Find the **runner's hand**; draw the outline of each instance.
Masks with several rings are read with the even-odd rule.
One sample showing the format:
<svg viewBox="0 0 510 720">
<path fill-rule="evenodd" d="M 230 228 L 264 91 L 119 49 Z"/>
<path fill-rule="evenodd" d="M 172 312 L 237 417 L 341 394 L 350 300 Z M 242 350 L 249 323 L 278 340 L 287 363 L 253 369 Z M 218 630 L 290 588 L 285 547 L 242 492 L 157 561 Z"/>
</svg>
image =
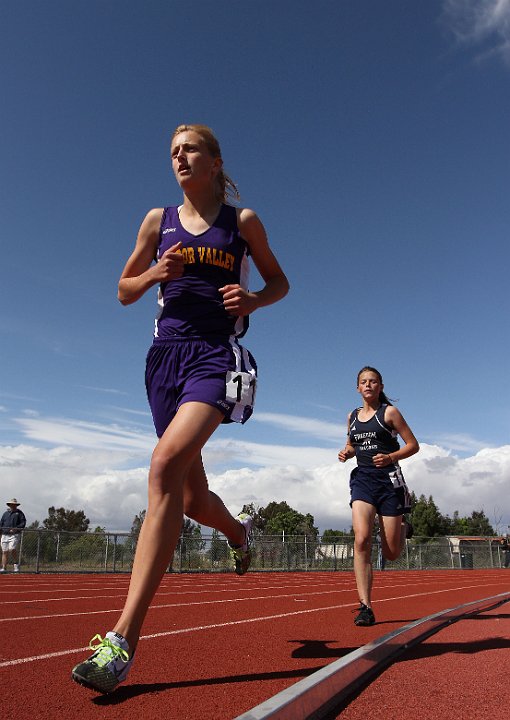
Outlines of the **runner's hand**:
<svg viewBox="0 0 510 720">
<path fill-rule="evenodd" d="M 237 284 L 222 286 L 219 291 L 223 296 L 223 304 L 227 312 L 233 316 L 245 316 L 250 314 L 258 307 L 257 298 L 254 293 L 250 293 Z"/>
<path fill-rule="evenodd" d="M 183 275 L 184 267 L 184 259 L 180 249 L 182 246 L 182 242 L 178 242 L 167 250 L 166 250 L 157 263 L 153 268 L 154 276 L 158 282 L 166 282 L 170 280 L 179 278 Z"/>
</svg>

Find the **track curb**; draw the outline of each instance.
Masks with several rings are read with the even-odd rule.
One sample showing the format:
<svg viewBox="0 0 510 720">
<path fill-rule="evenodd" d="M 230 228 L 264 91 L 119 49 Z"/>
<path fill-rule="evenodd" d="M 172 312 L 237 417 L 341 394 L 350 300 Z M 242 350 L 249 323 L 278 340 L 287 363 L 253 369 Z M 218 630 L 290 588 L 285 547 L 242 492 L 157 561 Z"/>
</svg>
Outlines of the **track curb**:
<svg viewBox="0 0 510 720">
<path fill-rule="evenodd" d="M 235 720 L 319 720 L 336 705 L 338 705 L 369 679 L 379 673 L 390 663 L 407 649 L 419 643 L 448 625 L 462 618 L 492 609 L 510 601 L 510 591 L 498 595 L 471 602 L 433 614 L 404 626 L 361 647 L 338 660 L 331 663 L 234 719 Z"/>
</svg>

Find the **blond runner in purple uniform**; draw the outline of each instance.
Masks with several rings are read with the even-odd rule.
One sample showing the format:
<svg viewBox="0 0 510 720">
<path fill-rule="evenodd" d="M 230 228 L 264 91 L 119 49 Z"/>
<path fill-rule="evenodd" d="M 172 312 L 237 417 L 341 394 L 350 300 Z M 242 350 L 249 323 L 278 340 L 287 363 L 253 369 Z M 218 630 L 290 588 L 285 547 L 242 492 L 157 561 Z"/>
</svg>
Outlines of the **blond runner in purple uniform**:
<svg viewBox="0 0 510 720">
<path fill-rule="evenodd" d="M 183 514 L 208 527 L 216 528 L 228 538 L 237 574 L 245 573 L 250 561 L 249 540 L 252 521 L 248 515 L 232 516 L 218 495 L 210 491 L 202 461 L 202 449 L 221 422 L 246 422 L 252 411 L 256 380 L 256 363 L 248 351 L 236 340 L 246 332 L 248 316 L 259 308 L 277 302 L 288 293 L 288 281 L 269 246 L 263 225 L 253 210 L 229 206 L 229 196 L 239 197 L 237 188 L 224 171 L 219 144 L 209 127 L 201 125 L 180 125 L 173 133 L 171 145 L 172 170 L 183 193 L 182 206 L 152 209 L 142 222 L 134 250 L 121 274 L 118 297 L 124 306 L 136 302 L 149 289 L 159 285 L 159 309 L 152 346 L 147 356 L 146 375 L 147 392 L 159 440 L 152 455 L 148 483 L 148 507 L 138 541 L 127 599 L 119 621 L 104 638 L 97 634 L 91 642 L 92 656 L 72 669 L 73 680 L 99 692 L 110 692 L 127 677 L 146 613 L 172 557 L 181 530 Z M 262 289 L 252 293 L 246 285 L 249 254 L 265 283 Z"/>
</svg>

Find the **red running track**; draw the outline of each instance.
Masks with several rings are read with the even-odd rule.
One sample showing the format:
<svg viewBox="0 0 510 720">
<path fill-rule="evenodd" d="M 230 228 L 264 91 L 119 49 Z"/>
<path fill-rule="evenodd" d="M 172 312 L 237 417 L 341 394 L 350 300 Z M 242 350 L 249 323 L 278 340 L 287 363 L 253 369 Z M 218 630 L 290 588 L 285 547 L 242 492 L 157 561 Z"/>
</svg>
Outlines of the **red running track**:
<svg viewBox="0 0 510 720">
<path fill-rule="evenodd" d="M 490 720 L 507 720 L 509 715 L 510 693 L 507 670 L 510 645 L 510 602 L 490 610 L 461 619 L 408 650 L 392 665 L 351 699 L 327 716 L 324 720 L 366 720 L 371 717 L 411 720 L 415 718 L 423 720 Z M 377 708 L 377 715 L 371 715 Z"/>
<path fill-rule="evenodd" d="M 358 605 L 353 573 L 249 573 L 243 577 L 232 575 L 166 575 L 149 611 L 133 668 L 126 683 L 109 696 L 99 696 L 69 680 L 72 666 L 88 655 L 87 643 L 95 633 L 103 634 L 116 623 L 130 579 L 125 575 L 8 575 L 0 577 L 0 682 L 2 689 L 2 720 L 21 720 L 39 718 L 107 718 L 111 720 L 161 716 L 169 720 L 231 720 L 316 670 L 376 638 L 420 618 L 451 607 L 508 591 L 510 572 L 503 570 L 459 570 L 455 571 L 416 571 L 375 573 L 374 608 L 378 624 L 368 628 L 354 627 L 352 611 Z M 449 652 L 423 651 L 427 644 L 438 642 L 439 634 L 409 652 L 417 655 L 413 660 L 397 662 L 383 676 L 413 662 L 425 664 L 408 676 L 414 681 L 403 688 L 401 680 L 393 679 L 389 694 L 385 693 L 386 681 L 378 677 L 365 692 L 375 689 L 383 682 L 382 694 L 410 699 L 416 678 L 435 673 Z M 509 617 L 504 605 L 495 616 L 475 625 L 480 636 L 471 648 L 462 640 L 465 656 L 493 649 L 508 652 L 510 641 L 498 641 L 498 623 Z M 363 692 L 341 714 L 348 720 L 385 716 L 379 710 L 372 716 L 367 708 L 380 708 L 381 698 L 363 700 Z M 449 718 L 441 709 L 441 698 L 426 681 L 419 691 L 421 707 L 435 707 L 434 717 Z M 440 633 L 456 632 L 464 622 L 478 623 L 473 620 L 460 622 Z M 406 715 L 407 719 L 427 716 L 419 712 Z M 477 673 L 463 682 L 472 687 Z M 458 651 L 452 650 L 456 664 Z M 468 711 L 456 715 L 470 717 Z M 462 693 L 457 700 L 463 707 Z M 503 678 L 500 686 L 507 692 Z M 444 677 L 444 668 L 436 674 Z"/>
</svg>

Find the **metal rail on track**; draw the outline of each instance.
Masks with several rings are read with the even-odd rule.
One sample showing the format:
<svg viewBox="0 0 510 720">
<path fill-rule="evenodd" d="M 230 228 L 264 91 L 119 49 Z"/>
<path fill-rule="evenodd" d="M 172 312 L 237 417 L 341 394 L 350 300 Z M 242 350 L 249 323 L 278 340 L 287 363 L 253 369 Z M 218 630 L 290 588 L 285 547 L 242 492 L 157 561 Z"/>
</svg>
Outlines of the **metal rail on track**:
<svg viewBox="0 0 510 720">
<path fill-rule="evenodd" d="M 381 671 L 407 649 L 419 643 L 448 625 L 464 617 L 472 615 L 491 609 L 510 601 L 510 591 L 498 595 L 464 604 L 451 609 L 444 610 L 416 621 L 377 639 L 319 670 L 238 717 L 234 720 L 318 720 L 351 695 L 363 684 Z"/>
</svg>

